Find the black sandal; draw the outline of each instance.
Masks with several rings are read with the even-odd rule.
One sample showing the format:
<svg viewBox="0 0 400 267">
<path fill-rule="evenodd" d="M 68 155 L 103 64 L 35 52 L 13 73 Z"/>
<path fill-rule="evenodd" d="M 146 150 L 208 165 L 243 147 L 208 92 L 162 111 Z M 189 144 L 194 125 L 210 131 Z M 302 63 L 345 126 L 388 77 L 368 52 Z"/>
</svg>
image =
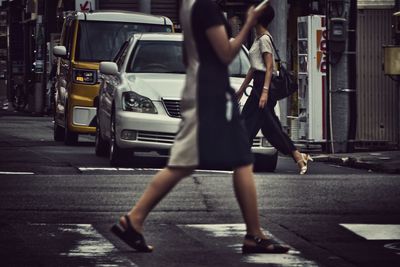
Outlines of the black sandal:
<svg viewBox="0 0 400 267">
<path fill-rule="evenodd" d="M 120 223 L 112 225 L 111 232 L 113 233 L 131 247 L 135 249 L 136 251 L 141 252 L 152 252 L 153 248 L 152 247 L 147 245 L 143 235 L 133 228 L 133 227 L 128 216 L 129 215 L 124 215 L 124 217 L 126 221 L 127 226 L 125 229 Z"/>
<path fill-rule="evenodd" d="M 244 254 L 259 253 L 287 253 L 290 248 L 280 243 L 273 239 L 263 239 L 252 235 L 246 234 L 245 239 L 253 241 L 257 244 L 255 245 L 243 245 L 242 248 L 242 253 Z M 271 246 L 272 244 L 272 248 L 267 248 Z"/>
</svg>

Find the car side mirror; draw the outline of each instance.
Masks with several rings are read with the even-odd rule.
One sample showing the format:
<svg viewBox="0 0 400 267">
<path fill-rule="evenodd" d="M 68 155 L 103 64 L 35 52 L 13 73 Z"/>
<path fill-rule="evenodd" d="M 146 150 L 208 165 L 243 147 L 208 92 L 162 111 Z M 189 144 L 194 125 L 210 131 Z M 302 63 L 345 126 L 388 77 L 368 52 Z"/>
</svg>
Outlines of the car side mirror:
<svg viewBox="0 0 400 267">
<path fill-rule="evenodd" d="M 67 54 L 66 47 L 64 46 L 55 46 L 53 49 L 53 54 L 57 57 L 65 57 Z"/>
<path fill-rule="evenodd" d="M 114 62 L 109 62 L 105 61 L 100 63 L 100 71 L 102 74 L 111 75 L 116 75 L 120 72 L 118 72 L 118 67 L 116 63 Z"/>
</svg>

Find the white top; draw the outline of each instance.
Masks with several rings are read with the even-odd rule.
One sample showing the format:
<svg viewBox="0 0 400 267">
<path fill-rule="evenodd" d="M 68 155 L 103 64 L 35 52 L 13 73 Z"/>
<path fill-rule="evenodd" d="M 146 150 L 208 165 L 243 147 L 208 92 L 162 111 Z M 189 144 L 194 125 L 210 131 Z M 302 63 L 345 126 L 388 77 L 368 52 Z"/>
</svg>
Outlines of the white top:
<svg viewBox="0 0 400 267">
<path fill-rule="evenodd" d="M 273 74 L 277 73 L 276 72 L 274 51 L 271 40 L 269 35 L 265 34 L 260 37 L 257 37 L 254 41 L 249 51 L 249 56 L 251 67 L 256 70 L 262 71 L 266 71 L 266 67 L 264 63 L 263 57 L 263 53 L 268 53 L 272 54 L 273 62 Z"/>
</svg>

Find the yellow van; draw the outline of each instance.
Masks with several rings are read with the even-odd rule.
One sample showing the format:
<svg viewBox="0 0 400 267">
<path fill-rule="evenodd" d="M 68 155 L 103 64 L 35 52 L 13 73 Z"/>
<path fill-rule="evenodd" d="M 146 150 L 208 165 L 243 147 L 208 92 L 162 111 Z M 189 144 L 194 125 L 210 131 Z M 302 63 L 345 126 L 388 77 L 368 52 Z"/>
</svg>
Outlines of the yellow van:
<svg viewBox="0 0 400 267">
<path fill-rule="evenodd" d="M 96 11 L 92 12 L 73 12 L 66 14 L 60 40 L 60 45 L 53 48 L 54 55 L 58 57 L 57 74 L 55 85 L 54 130 L 54 141 L 63 141 L 67 145 L 74 145 L 78 140 L 79 134 L 94 134 L 96 130 L 96 111 L 99 87 L 98 73 L 100 61 L 112 61 L 125 41 L 133 34 L 139 32 L 173 32 L 173 23 L 169 18 L 162 16 L 157 16 L 134 12 L 116 11 Z"/>
</svg>

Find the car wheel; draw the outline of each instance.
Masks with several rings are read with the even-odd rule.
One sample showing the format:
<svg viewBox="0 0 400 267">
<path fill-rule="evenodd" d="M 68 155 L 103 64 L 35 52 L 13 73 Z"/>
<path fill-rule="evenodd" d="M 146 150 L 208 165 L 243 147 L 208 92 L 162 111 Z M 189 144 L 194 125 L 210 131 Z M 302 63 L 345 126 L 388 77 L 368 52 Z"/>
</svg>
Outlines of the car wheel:
<svg viewBox="0 0 400 267">
<path fill-rule="evenodd" d="M 276 168 L 278 159 L 278 152 L 277 152 L 272 155 L 258 154 L 253 155 L 255 156 L 254 170 L 258 172 L 274 172 Z"/>
<path fill-rule="evenodd" d="M 53 130 L 53 135 L 54 141 L 63 141 L 64 139 L 64 130 L 61 126 L 60 127 L 54 119 Z"/>
<path fill-rule="evenodd" d="M 109 152 L 109 145 L 102 137 L 100 128 L 99 123 L 96 128 L 95 145 L 95 152 L 97 156 L 102 156 L 100 157 L 108 156 Z"/>
<path fill-rule="evenodd" d="M 126 166 L 129 162 L 133 155 L 133 150 L 129 149 L 120 148 L 117 143 L 116 139 L 115 122 L 115 116 L 116 115 L 112 114 L 111 119 L 110 134 L 111 138 L 110 143 L 110 149 L 109 154 L 110 162 L 111 166 L 117 167 L 122 166 Z"/>
<path fill-rule="evenodd" d="M 65 120 L 64 137 L 64 141 L 65 145 L 76 145 L 76 144 L 78 141 L 78 134 L 69 130 L 68 127 L 68 120 L 66 116 Z"/>
</svg>

